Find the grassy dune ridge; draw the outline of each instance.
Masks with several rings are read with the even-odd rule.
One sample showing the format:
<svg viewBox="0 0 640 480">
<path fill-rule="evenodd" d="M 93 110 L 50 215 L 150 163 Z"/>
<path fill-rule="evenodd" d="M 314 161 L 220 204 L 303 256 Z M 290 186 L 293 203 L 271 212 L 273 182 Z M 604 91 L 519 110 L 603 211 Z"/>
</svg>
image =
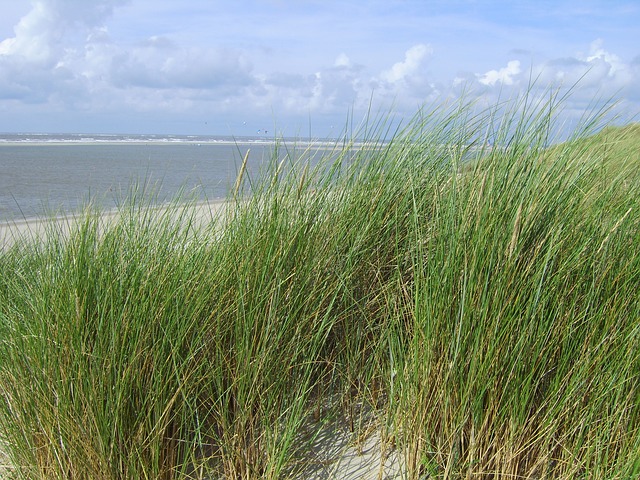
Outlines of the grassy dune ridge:
<svg viewBox="0 0 640 480">
<path fill-rule="evenodd" d="M 280 146 L 263 176 L 251 179 L 241 172 L 237 191 L 250 191 L 252 196 L 227 203 L 223 229 L 196 221 L 192 202 L 163 215 L 133 197 L 107 226 L 96 211 L 87 211 L 68 233 L 50 232 L 45 241 L 20 241 L 0 253 L 0 438 L 9 459 L 5 474 L 17 478 L 303 478 L 313 467 L 314 436 L 336 421 L 357 445 L 375 430 L 384 453 L 400 457 L 406 478 L 631 478 L 640 474 L 640 192 L 639 127 L 597 129 L 599 117 L 589 118 L 568 142 L 548 147 L 558 104 L 529 104 L 498 113 L 493 109 L 478 114 L 468 103 L 419 113 L 387 143 L 390 125 L 382 118 L 358 133 L 357 147 L 347 138 L 312 168 Z M 485 141 L 488 131 L 495 141 L 492 148 Z"/>
</svg>

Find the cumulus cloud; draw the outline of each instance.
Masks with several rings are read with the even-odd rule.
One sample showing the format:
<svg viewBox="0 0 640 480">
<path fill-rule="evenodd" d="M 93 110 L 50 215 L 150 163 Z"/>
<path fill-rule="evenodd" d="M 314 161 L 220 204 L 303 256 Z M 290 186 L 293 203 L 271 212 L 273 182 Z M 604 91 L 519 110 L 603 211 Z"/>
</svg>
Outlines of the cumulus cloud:
<svg viewBox="0 0 640 480">
<path fill-rule="evenodd" d="M 586 62 L 603 62 L 608 66 L 608 70 L 607 74 L 610 76 L 614 76 L 619 72 L 625 70 L 626 66 L 623 62 L 620 57 L 607 51 L 603 47 L 604 43 L 601 38 L 591 43 L 590 52 L 586 59 Z"/>
<path fill-rule="evenodd" d="M 15 35 L 0 42 L 0 86 L 3 98 L 11 98 L 26 102 L 45 102 L 54 97 L 62 102 L 74 103 L 85 97 L 89 101 L 92 94 L 116 88 L 167 89 L 220 89 L 226 87 L 230 94 L 239 94 L 242 87 L 252 83 L 251 64 L 240 51 L 217 47 L 180 47 L 167 37 L 153 36 L 132 46 L 114 44 L 104 23 L 117 7 L 125 4 L 128 0 L 34 0 L 32 8 L 14 28 Z M 155 95 L 149 95 L 150 101 L 156 103 Z"/>
<path fill-rule="evenodd" d="M 339 54 L 335 61 L 334 66 L 337 67 L 347 67 L 347 68 L 351 66 L 351 62 L 349 58 L 345 53 L 340 53 L 342 54 Z"/>
<path fill-rule="evenodd" d="M 362 102 L 363 86 L 366 81 L 363 77 L 364 69 L 361 65 L 355 64 L 343 53 L 338 56 L 332 66 L 323 68 L 311 74 L 293 74 L 280 72 L 264 76 L 258 75 L 259 82 L 254 85 L 253 91 L 257 98 L 252 99 L 254 104 L 281 108 L 290 113 L 312 112 L 327 113 L 339 111 L 345 112 L 347 108 L 358 105 Z"/>
<path fill-rule="evenodd" d="M 497 84 L 498 82 L 504 85 L 513 85 L 516 81 L 516 77 L 522 72 L 520 61 L 516 60 L 512 60 L 507 63 L 507 66 L 497 70 L 491 70 L 483 74 L 478 76 L 479 82 L 484 85 L 493 86 Z"/>
<path fill-rule="evenodd" d="M 434 52 L 431 46 L 423 44 L 419 44 L 412 47 L 406 51 L 404 61 L 396 63 L 388 70 L 381 73 L 380 78 L 384 81 L 391 83 L 395 83 L 411 77 L 417 74 L 423 63 L 426 58 Z"/>
<path fill-rule="evenodd" d="M 0 41 L 0 87 L 5 97 L 29 103 L 45 102 L 53 98 L 64 103 L 66 94 L 68 103 L 74 103 L 86 93 L 87 67 L 84 63 L 84 42 L 95 42 L 100 36 L 105 37 L 104 21 L 109 17 L 116 6 L 124 4 L 125 0 L 95 0 L 90 2 L 83 0 L 33 0 L 31 10 L 23 16 L 14 28 L 14 36 Z"/>
<path fill-rule="evenodd" d="M 395 63 L 388 69 L 381 71 L 367 82 L 369 92 L 373 91 L 376 98 L 388 106 L 393 105 L 400 108 L 414 109 L 422 104 L 431 100 L 441 94 L 426 70 L 426 62 L 435 52 L 429 44 L 416 44 L 404 52 L 404 60 Z"/>
<path fill-rule="evenodd" d="M 399 54 L 403 60 L 391 64 L 390 68 L 375 72 L 365 66 L 354 61 L 344 52 L 339 53 L 331 66 L 323 67 L 312 73 L 298 74 L 279 72 L 268 74 L 255 74 L 255 81 L 248 90 L 250 95 L 247 103 L 259 108 L 269 107 L 290 114 L 330 114 L 343 115 L 350 109 L 357 111 L 366 111 L 373 96 L 373 101 L 380 104 L 385 108 L 391 105 L 414 108 L 429 99 L 437 91 L 434 84 L 429 80 L 425 71 L 425 62 L 434 51 L 429 45 L 418 44 Z"/>
<path fill-rule="evenodd" d="M 248 41 L 232 48 L 219 43 L 215 38 L 185 46 L 185 38 L 168 33 L 131 39 L 125 44 L 111 36 L 106 23 L 116 8 L 132 0 L 32 0 L 32 9 L 14 26 L 14 35 L 0 42 L 0 101 L 26 105 L 45 103 L 59 105 L 61 110 L 103 111 L 188 112 L 252 111 L 278 115 L 344 115 L 349 109 L 366 111 L 372 96 L 377 108 L 388 106 L 411 113 L 422 104 L 471 92 L 489 103 L 500 95 L 528 86 L 529 78 L 536 79 L 537 86 L 564 85 L 568 88 L 580 81 L 580 94 L 586 98 L 595 92 L 605 95 L 623 94 L 640 102 L 640 56 L 630 62 L 610 51 L 600 39 L 585 47 L 585 53 L 576 53 L 523 66 L 518 58 L 528 52 L 513 49 L 507 65 L 491 64 L 482 69 L 459 73 L 455 79 L 435 77 L 431 72 L 441 60 L 429 43 L 418 43 L 407 49 L 393 52 L 391 58 L 368 57 L 368 65 L 357 63 L 368 56 L 358 50 L 346 52 L 333 45 L 328 65 L 289 62 L 293 67 L 274 67 L 265 60 L 267 50 L 270 60 L 285 51 L 269 45 L 258 50 Z"/>
<path fill-rule="evenodd" d="M 14 28 L 15 36 L 0 42 L 0 55 L 5 56 L 18 56 L 25 60 L 40 63 L 49 61 L 53 53 L 54 46 L 59 42 L 64 28 L 56 26 L 55 20 L 50 13 L 50 9 L 48 5 L 41 3 L 37 3 L 29 14 L 22 18 L 18 25 Z"/>
<path fill-rule="evenodd" d="M 531 64 L 525 67 L 517 60 L 509 61 L 506 66 L 489 70 L 484 73 L 460 73 L 451 84 L 451 92 L 456 96 L 463 94 L 475 96 L 479 101 L 478 105 L 489 106 L 504 98 L 518 96 L 528 89 L 534 98 L 548 98 L 548 89 L 558 90 L 563 98 L 562 113 L 567 124 L 578 121 L 587 113 L 610 105 L 610 100 L 621 100 L 614 113 L 624 116 L 636 114 L 640 100 L 640 66 L 608 50 L 602 41 L 596 40 L 587 46 L 586 52 L 577 52 L 573 55 L 546 59 Z"/>
<path fill-rule="evenodd" d="M 111 73 L 114 85 L 121 87 L 129 86 L 166 89 L 171 88 L 212 89 L 227 85 L 234 85 L 240 88 L 252 83 L 251 66 L 241 53 L 230 49 L 214 48 L 180 48 L 167 39 L 154 37 L 138 47 L 119 53 L 113 57 Z"/>
<path fill-rule="evenodd" d="M 15 36 L 4 40 L 0 44 L 0 55 L 7 56 L 15 55 L 28 62 L 45 63 L 57 61 L 65 52 L 65 40 L 79 33 L 84 33 L 94 27 L 101 26 L 105 19 L 109 17 L 115 7 L 124 4 L 127 0 L 34 0 L 32 9 L 19 22 L 14 29 Z"/>
<path fill-rule="evenodd" d="M 572 99 L 587 101 L 597 96 L 605 98 L 623 95 L 630 99 L 639 100 L 640 71 L 634 67 L 633 61 L 627 62 L 619 56 L 605 49 L 604 44 L 600 39 L 592 42 L 587 53 L 578 53 L 574 56 L 551 59 L 533 66 L 533 77 L 537 79 L 539 85 L 552 86 L 574 90 Z"/>
</svg>

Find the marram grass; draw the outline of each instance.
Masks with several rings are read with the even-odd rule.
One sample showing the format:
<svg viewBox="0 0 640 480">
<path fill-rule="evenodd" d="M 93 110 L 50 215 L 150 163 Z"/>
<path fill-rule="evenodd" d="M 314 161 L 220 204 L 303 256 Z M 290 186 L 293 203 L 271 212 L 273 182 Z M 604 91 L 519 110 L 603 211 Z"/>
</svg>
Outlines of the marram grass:
<svg viewBox="0 0 640 480">
<path fill-rule="evenodd" d="M 7 458 L 7 478 L 50 479 L 301 478 L 312 469 L 314 435 L 336 420 L 357 444 L 373 423 L 386 452 L 400 457 L 405 478 L 585 478 L 593 479 L 634 478 L 640 474 L 640 291 L 639 133 L 636 126 L 605 129 L 591 136 L 592 119 L 567 142 L 549 148 L 557 104 L 528 104 L 505 111 L 475 112 L 470 104 L 422 112 L 386 142 L 389 126 L 383 119 L 363 132 L 363 143 L 347 139 L 311 166 L 279 147 L 264 177 L 248 178 L 243 170 L 234 191 L 252 193 L 229 204 L 222 220 L 208 224 L 196 219 L 194 203 L 156 211 L 133 196 L 112 222 L 89 210 L 66 232 L 52 230 L 41 242 L 25 239 L 0 253 L 0 439 Z M 490 148 L 485 140 L 488 131 L 496 142 Z"/>
</svg>

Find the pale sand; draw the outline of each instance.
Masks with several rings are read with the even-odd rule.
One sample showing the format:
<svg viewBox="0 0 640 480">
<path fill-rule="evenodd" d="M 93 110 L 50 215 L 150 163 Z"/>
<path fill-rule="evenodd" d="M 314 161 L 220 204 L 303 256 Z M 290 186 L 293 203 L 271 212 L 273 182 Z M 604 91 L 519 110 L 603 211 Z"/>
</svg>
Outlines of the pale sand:
<svg viewBox="0 0 640 480">
<path fill-rule="evenodd" d="M 349 432 L 345 425 L 336 422 L 324 427 L 313 444 L 311 457 L 299 459 L 308 465 L 300 475 L 296 476 L 295 480 L 393 480 L 406 478 L 401 452 L 387 442 L 382 442 L 379 431 L 374 428 L 366 435 L 357 436 Z"/>
<path fill-rule="evenodd" d="M 378 434 L 374 433 L 356 447 L 349 440 L 350 434 L 338 431 L 334 431 L 317 441 L 314 450 L 315 458 L 301 460 L 310 462 L 302 474 L 296 476 L 294 480 L 400 480 L 406 478 L 400 460 L 400 454 L 395 450 L 382 449 Z M 8 477 L 13 470 L 7 458 L 0 449 L 0 479 Z"/>
<path fill-rule="evenodd" d="M 60 217 L 48 218 L 36 218 L 17 221 L 0 223 L 0 250 L 8 248 L 19 240 L 46 240 L 47 235 L 52 231 L 67 234 L 83 215 L 70 215 Z M 204 225 L 220 219 L 227 205 L 226 201 L 221 200 L 194 204 L 193 218 L 196 225 Z M 115 211 L 107 211 L 102 214 L 100 219 L 103 225 L 107 226 L 119 218 L 119 213 Z M 174 210 L 178 216 L 183 208 L 178 205 L 149 207 L 161 214 Z"/>
<path fill-rule="evenodd" d="M 380 441 L 380 434 L 372 427 L 370 434 L 356 438 L 343 425 L 332 423 L 324 427 L 312 445 L 312 458 L 299 459 L 308 466 L 298 480 L 318 480 L 333 479 L 356 480 L 387 480 L 404 478 L 400 452 Z M 0 249 L 11 247 L 18 239 L 45 240 L 48 232 L 55 231 L 67 233 L 82 216 L 69 216 L 52 219 L 33 219 L 17 222 L 0 224 Z M 195 204 L 194 220 L 198 225 L 210 225 L 212 221 L 218 221 L 223 217 L 227 204 L 223 201 Z M 0 450 L 0 479 L 11 470 L 5 455 Z M 119 214 L 115 212 L 105 212 L 100 219 L 106 225 L 117 220 Z M 156 207 L 160 214 L 172 209 L 180 213 L 180 207 L 172 206 Z"/>
</svg>

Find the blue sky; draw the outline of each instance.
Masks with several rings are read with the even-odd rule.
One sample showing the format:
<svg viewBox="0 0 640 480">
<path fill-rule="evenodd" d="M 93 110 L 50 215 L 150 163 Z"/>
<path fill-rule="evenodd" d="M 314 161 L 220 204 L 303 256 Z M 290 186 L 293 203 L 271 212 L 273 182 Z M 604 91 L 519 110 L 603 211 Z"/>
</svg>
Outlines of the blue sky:
<svg viewBox="0 0 640 480">
<path fill-rule="evenodd" d="M 391 111 L 398 117 L 410 117 L 421 105 L 442 103 L 458 96 L 463 89 L 482 106 L 529 89 L 530 78 L 537 78 L 534 93 L 551 87 L 567 89 L 580 80 L 565 106 L 566 115 L 579 116 L 595 97 L 620 99 L 619 111 L 628 119 L 640 113 L 640 4 L 637 0 L 503 1 L 475 0 L 296 0 L 30 0 L 0 0 L 0 132 L 173 133 L 192 134 L 251 135 L 266 129 L 290 135 L 326 136 L 339 133 L 350 114 L 356 119 L 364 115 L 371 102 L 376 110 Z"/>
</svg>

